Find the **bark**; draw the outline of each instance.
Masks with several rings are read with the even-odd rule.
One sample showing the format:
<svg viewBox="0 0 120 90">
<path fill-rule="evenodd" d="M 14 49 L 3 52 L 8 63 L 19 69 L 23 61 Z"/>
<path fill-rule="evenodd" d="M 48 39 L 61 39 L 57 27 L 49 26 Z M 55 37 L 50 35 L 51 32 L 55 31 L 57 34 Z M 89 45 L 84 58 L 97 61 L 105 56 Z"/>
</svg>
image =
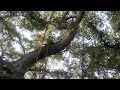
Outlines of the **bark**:
<svg viewBox="0 0 120 90">
<path fill-rule="evenodd" d="M 50 45 L 48 50 L 48 46 L 47 45 L 43 47 L 39 47 L 39 48 L 29 53 L 23 57 L 22 57 L 18 60 L 9 64 L 8 66 L 7 64 L 8 69 L 12 71 L 11 72 L 20 77 L 20 78 L 24 78 L 23 77 L 28 68 L 33 64 L 39 60 L 42 60 L 40 59 L 44 60 L 42 58 L 44 58 L 48 56 L 53 55 L 59 52 L 69 45 L 74 38 L 77 32 L 77 29 L 78 25 L 82 19 L 85 12 L 83 11 L 79 11 L 78 15 L 77 16 L 75 21 L 69 25 L 70 27 L 68 28 L 70 32 L 71 33 L 67 33 L 69 34 L 67 35 L 61 40 L 55 43 Z M 38 56 L 39 59 L 36 59 L 36 55 L 37 55 L 40 49 L 41 49 L 41 50 Z"/>
</svg>

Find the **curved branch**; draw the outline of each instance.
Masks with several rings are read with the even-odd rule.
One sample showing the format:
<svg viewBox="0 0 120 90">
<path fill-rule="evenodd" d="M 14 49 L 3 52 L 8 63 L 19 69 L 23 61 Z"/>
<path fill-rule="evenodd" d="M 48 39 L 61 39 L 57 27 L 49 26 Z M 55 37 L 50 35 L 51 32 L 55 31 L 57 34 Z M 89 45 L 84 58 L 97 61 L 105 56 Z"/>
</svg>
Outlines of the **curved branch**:
<svg viewBox="0 0 120 90">
<path fill-rule="evenodd" d="M 14 62 L 12 62 L 13 68 L 12 66 L 11 71 L 15 73 L 17 75 L 24 75 L 24 74 L 31 65 L 38 61 L 37 59 L 36 61 L 36 54 L 38 54 L 38 52 L 39 49 L 41 48 L 41 51 L 39 55 L 38 55 L 39 59 L 39 60 L 46 57 L 46 56 L 49 56 L 57 53 L 64 49 L 65 47 L 69 45 L 74 38 L 77 32 L 77 30 L 76 26 L 78 26 L 78 25 L 82 19 L 85 12 L 83 11 L 79 11 L 79 12 L 76 18 L 75 22 L 74 22 L 70 24 L 70 28 L 67 29 L 70 29 L 71 32 L 66 35 L 62 40 L 50 45 L 49 47 L 49 51 L 48 48 L 48 46 L 41 47 L 33 51 L 29 53 L 23 57 L 22 57 L 18 60 Z M 47 51 L 47 55 L 46 54 Z"/>
</svg>

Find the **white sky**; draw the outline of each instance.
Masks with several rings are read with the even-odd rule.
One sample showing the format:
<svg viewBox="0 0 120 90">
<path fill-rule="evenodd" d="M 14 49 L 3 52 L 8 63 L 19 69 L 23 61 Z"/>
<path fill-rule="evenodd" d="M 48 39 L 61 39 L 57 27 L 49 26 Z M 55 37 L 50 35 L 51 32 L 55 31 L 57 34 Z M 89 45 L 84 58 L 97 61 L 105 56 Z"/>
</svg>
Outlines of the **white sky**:
<svg viewBox="0 0 120 90">
<path fill-rule="evenodd" d="M 20 29 L 17 25 L 16 27 L 16 30 L 21 34 L 30 40 L 32 40 L 32 37 L 31 36 L 35 33 L 32 33 L 28 30 L 22 29 L 24 28 Z M 21 52 L 22 52 L 22 50 L 19 44 L 18 43 L 14 43 L 14 48 L 15 46 L 16 51 Z"/>
</svg>

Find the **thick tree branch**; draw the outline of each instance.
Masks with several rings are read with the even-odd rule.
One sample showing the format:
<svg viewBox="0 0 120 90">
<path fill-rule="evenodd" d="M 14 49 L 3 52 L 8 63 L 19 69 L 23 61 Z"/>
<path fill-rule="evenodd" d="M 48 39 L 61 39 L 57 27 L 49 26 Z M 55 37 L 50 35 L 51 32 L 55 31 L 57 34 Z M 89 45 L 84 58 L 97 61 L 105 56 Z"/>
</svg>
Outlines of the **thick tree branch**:
<svg viewBox="0 0 120 90">
<path fill-rule="evenodd" d="M 69 45 L 74 38 L 77 32 L 77 29 L 78 25 L 82 19 L 85 12 L 83 11 L 79 11 L 79 12 L 75 20 L 76 21 L 69 25 L 71 27 L 67 29 L 70 29 L 71 32 L 66 35 L 62 40 L 50 45 L 48 50 L 48 46 L 40 47 L 37 49 L 29 53 L 23 57 L 22 57 L 18 60 L 14 62 L 10 63 L 14 66 L 11 68 L 11 71 L 17 75 L 21 75 L 23 76 L 24 74 L 31 65 L 38 61 L 37 59 L 36 61 L 36 55 L 37 55 L 39 50 L 41 49 L 41 51 L 39 55 L 38 54 L 39 60 L 46 57 L 47 56 L 49 56 L 57 53 L 64 49 L 65 47 Z"/>
<path fill-rule="evenodd" d="M 69 12 L 70 11 L 65 11 L 65 14 L 64 12 L 63 16 L 61 20 L 63 21 L 66 17 L 66 16 Z"/>
<path fill-rule="evenodd" d="M 0 78 L 3 79 L 13 78 L 12 74 L 13 76 L 13 73 L 11 71 L 10 67 L 11 67 L 10 63 L 3 60 L 1 56 L 0 57 Z M 2 75 L 3 73 L 4 75 L 5 76 Z"/>
</svg>

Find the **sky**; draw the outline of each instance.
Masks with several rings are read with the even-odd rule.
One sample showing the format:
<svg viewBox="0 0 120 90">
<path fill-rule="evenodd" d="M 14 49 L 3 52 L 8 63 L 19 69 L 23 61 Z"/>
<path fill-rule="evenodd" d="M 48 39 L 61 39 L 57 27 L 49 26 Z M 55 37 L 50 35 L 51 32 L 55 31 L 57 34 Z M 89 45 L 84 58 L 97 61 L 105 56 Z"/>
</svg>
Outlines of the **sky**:
<svg viewBox="0 0 120 90">
<path fill-rule="evenodd" d="M 21 29 L 17 26 L 16 25 L 16 30 L 25 37 L 30 40 L 32 40 L 32 36 L 34 33 L 32 31 L 32 33 L 28 30 L 24 30 L 23 28 Z M 16 51 L 21 52 L 22 52 L 22 50 L 19 44 L 18 43 L 14 43 L 13 47 L 14 46 L 16 50 Z"/>
</svg>

